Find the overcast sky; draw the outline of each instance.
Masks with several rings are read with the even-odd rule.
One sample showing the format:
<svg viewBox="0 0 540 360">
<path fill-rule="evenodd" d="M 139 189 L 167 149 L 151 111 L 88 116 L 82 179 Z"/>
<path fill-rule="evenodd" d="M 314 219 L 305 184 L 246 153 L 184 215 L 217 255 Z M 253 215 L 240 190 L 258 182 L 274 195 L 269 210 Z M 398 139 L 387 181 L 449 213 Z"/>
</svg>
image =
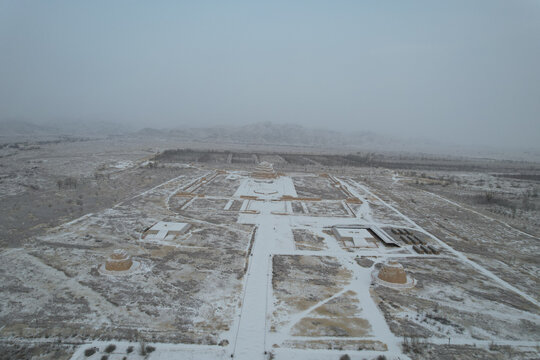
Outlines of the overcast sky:
<svg viewBox="0 0 540 360">
<path fill-rule="evenodd" d="M 540 0 L 357 1 L 162 1 L 0 1 L 0 119 L 22 119 L 36 123 L 56 119 L 85 121 L 98 120 L 129 122 L 137 126 L 196 126 L 236 124 L 270 121 L 344 130 L 368 130 L 394 135 L 431 137 L 457 143 L 520 146 L 540 147 Z"/>
</svg>

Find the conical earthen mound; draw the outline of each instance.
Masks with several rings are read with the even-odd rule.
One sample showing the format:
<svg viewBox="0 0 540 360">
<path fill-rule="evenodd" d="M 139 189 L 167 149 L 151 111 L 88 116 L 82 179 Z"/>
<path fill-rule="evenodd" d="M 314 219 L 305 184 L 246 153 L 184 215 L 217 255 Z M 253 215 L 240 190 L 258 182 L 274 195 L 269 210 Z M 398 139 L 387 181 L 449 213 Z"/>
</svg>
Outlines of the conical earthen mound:
<svg viewBox="0 0 540 360">
<path fill-rule="evenodd" d="M 399 284 L 403 284 L 407 283 L 407 276 L 404 270 L 402 265 L 394 261 L 390 261 L 384 265 L 381 269 L 378 274 L 379 279 L 391 283 Z"/>
<path fill-rule="evenodd" d="M 105 269 L 109 271 L 126 271 L 130 269 L 133 264 L 131 257 L 127 253 L 126 251 L 121 249 L 117 249 L 110 255 L 105 264 Z"/>
<path fill-rule="evenodd" d="M 258 164 L 258 165 L 255 169 L 251 174 L 252 178 L 265 179 L 270 179 L 275 178 L 278 176 L 277 175 L 273 168 L 273 165 L 267 162 L 262 162 Z"/>
</svg>

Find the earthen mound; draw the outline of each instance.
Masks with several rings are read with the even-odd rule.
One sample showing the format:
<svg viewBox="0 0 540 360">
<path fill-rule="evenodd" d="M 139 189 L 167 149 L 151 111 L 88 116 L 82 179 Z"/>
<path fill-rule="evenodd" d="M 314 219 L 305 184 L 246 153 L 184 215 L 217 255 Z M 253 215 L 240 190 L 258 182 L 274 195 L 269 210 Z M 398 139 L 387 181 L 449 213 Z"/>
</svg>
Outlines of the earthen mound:
<svg viewBox="0 0 540 360">
<path fill-rule="evenodd" d="M 277 178 L 277 175 L 273 168 L 273 165 L 267 162 L 262 162 L 258 164 L 258 165 L 255 169 L 251 174 L 252 177 L 258 179 L 272 179 Z"/>
<path fill-rule="evenodd" d="M 402 265 L 394 261 L 390 261 L 382 267 L 378 274 L 378 278 L 389 283 L 404 284 L 407 282 L 407 276 L 404 270 Z"/>
<path fill-rule="evenodd" d="M 106 271 L 125 271 L 129 270 L 132 266 L 133 262 L 131 258 L 124 249 L 117 249 L 112 253 L 106 261 L 105 266 Z"/>
<path fill-rule="evenodd" d="M 372 277 L 375 282 L 381 285 L 397 289 L 406 289 L 411 288 L 415 286 L 416 282 L 413 278 L 407 275 L 402 265 L 394 261 L 389 261 L 386 263 L 384 263 L 380 270 L 376 270 L 372 273 Z"/>
</svg>

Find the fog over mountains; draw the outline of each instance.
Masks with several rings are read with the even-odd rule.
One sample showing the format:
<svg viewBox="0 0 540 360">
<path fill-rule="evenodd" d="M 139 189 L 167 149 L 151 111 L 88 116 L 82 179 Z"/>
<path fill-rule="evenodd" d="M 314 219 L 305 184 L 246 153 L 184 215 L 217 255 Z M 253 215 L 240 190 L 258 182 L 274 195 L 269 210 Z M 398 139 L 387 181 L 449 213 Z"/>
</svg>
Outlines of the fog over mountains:
<svg viewBox="0 0 540 360">
<path fill-rule="evenodd" d="M 540 149 L 518 149 L 492 148 L 484 146 L 471 146 L 465 147 L 443 141 L 421 138 L 395 137 L 370 131 L 353 131 L 345 133 L 328 129 L 314 128 L 293 124 L 281 124 L 270 122 L 263 122 L 234 126 L 186 127 L 164 128 L 136 128 L 135 126 L 103 121 L 79 122 L 58 121 L 42 124 L 37 124 L 27 121 L 11 120 L 0 122 L 0 138 L 2 142 L 29 140 L 35 137 L 53 137 L 65 136 L 88 137 L 100 137 L 118 135 L 152 138 L 165 138 L 178 140 L 180 148 L 183 143 L 196 142 L 211 144 L 281 146 L 312 148 L 313 151 L 326 150 L 345 153 L 359 151 L 425 153 L 440 155 L 450 155 L 540 161 Z"/>
<path fill-rule="evenodd" d="M 43 124 L 37 124 L 26 121 L 11 120 L 0 122 L 0 133 L 2 137 L 61 136 L 74 136 L 91 137 L 113 135 L 130 135 L 168 137 L 173 137 L 183 141 L 196 141 L 212 143 L 223 143 L 261 145 L 278 145 L 322 147 L 335 150 L 341 148 L 372 147 L 381 150 L 389 146 L 389 150 L 397 145 L 406 147 L 416 143 L 423 146 L 435 145 L 426 140 L 401 140 L 369 131 L 355 131 L 348 133 L 318 128 L 313 128 L 292 124 L 279 124 L 271 122 L 262 122 L 245 125 L 231 126 L 156 128 L 147 127 L 140 129 L 115 123 L 102 121 L 82 122 L 73 122 L 59 121 Z"/>
<path fill-rule="evenodd" d="M 61 120 L 38 124 L 33 122 L 20 120 L 5 120 L 0 122 L 0 136 L 4 138 L 9 137 L 56 136 L 79 136 L 86 137 L 101 136 L 128 133 L 135 130 L 120 124 L 112 122 L 100 121 L 85 122 L 83 121 L 63 121 Z"/>
<path fill-rule="evenodd" d="M 199 128 L 183 128 L 159 130 L 146 128 L 139 131 L 138 134 L 147 134 L 149 133 L 176 136 L 180 138 L 188 140 L 190 139 L 208 142 L 271 145 L 288 145 L 311 146 L 320 146 L 328 148 L 338 148 L 341 146 L 358 144 L 368 145 L 387 140 L 384 136 L 366 131 L 359 131 L 349 134 L 344 134 L 340 132 L 315 128 L 308 128 L 300 125 L 284 124 L 277 124 L 268 122 L 238 126 L 222 126 Z"/>
</svg>

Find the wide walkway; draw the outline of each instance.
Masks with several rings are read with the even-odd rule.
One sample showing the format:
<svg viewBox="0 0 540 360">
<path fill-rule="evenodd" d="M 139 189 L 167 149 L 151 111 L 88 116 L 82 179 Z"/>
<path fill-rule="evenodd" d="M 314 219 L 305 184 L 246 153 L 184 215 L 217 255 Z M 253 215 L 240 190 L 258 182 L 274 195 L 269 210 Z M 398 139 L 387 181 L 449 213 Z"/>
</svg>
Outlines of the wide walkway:
<svg viewBox="0 0 540 360">
<path fill-rule="evenodd" d="M 258 226 L 247 275 L 245 294 L 243 301 L 238 333 L 236 343 L 234 347 L 234 359 L 248 360 L 264 359 L 266 324 L 267 295 L 268 287 L 268 279 L 270 268 L 270 253 L 276 238 L 276 227 L 272 220 L 273 216 L 260 216 L 265 220 Z"/>
</svg>

